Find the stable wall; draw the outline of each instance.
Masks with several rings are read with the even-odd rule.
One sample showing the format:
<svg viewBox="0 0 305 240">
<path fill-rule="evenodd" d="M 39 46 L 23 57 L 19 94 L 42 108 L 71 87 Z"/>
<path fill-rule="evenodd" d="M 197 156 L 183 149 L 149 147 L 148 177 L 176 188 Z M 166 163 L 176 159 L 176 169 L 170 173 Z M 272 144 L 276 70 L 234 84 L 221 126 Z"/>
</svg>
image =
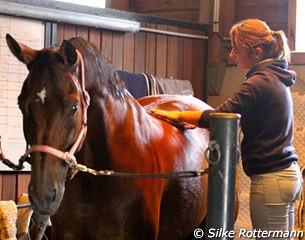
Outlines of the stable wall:
<svg viewBox="0 0 305 240">
<path fill-rule="evenodd" d="M 206 74 L 204 66 L 206 65 L 206 41 L 201 39 L 195 39 L 148 32 L 129 33 L 98 29 L 79 26 L 61 23 L 58 26 L 58 40 L 59 44 L 63 39 L 68 39 L 75 36 L 80 36 L 94 44 L 108 60 L 112 63 L 116 70 L 122 70 L 133 73 L 145 73 L 164 78 L 168 78 L 190 80 L 194 89 L 195 96 L 201 99 L 205 99 L 205 80 Z M 191 34 L 204 34 L 200 31 L 189 28 L 163 24 L 149 23 L 142 22 L 141 26 L 154 29 Z"/>
</svg>

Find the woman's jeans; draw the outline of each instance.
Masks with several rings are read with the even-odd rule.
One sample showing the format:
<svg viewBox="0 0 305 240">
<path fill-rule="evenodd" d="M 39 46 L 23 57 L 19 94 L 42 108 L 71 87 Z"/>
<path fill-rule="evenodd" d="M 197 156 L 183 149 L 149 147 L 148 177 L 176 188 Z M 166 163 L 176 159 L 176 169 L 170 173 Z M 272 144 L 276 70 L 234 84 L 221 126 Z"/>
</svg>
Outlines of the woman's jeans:
<svg viewBox="0 0 305 240">
<path fill-rule="evenodd" d="M 265 174 L 260 174 L 251 176 L 250 199 L 250 213 L 253 229 L 258 230 L 265 230 L 270 232 L 275 230 L 284 231 L 294 231 L 294 215 L 295 201 L 300 195 L 302 191 L 302 178 L 299 166 L 295 161 L 290 167 L 277 172 Z M 270 237 L 265 239 L 274 239 Z"/>
</svg>

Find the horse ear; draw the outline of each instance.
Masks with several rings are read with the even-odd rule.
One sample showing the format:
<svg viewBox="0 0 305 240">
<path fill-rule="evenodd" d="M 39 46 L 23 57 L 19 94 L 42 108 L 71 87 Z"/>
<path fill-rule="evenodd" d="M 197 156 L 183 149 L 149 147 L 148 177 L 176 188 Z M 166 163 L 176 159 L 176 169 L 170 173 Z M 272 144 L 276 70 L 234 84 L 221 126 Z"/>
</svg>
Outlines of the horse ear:
<svg viewBox="0 0 305 240">
<path fill-rule="evenodd" d="M 36 56 L 36 50 L 33 49 L 23 44 L 16 41 L 11 35 L 7 34 L 6 37 L 6 41 L 9 48 L 12 54 L 18 59 L 29 67 L 29 66 L 35 58 Z"/>
<path fill-rule="evenodd" d="M 76 49 L 69 41 L 65 40 L 64 40 L 60 47 L 60 51 L 63 57 L 64 57 L 65 63 L 69 65 L 70 66 L 72 66 L 76 64 L 78 58 L 77 54 Z"/>
</svg>

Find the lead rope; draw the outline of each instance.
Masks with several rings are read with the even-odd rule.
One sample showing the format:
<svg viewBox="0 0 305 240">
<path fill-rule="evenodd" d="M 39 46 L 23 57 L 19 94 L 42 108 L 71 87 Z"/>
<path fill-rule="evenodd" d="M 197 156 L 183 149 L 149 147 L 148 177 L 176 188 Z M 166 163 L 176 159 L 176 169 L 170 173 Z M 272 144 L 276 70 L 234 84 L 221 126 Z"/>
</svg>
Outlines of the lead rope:
<svg viewBox="0 0 305 240">
<path fill-rule="evenodd" d="M 73 168 L 79 171 L 88 173 L 97 176 L 112 176 L 116 177 L 135 178 L 183 178 L 196 177 L 201 176 L 208 173 L 208 168 L 196 171 L 182 171 L 178 172 L 158 173 L 149 173 L 145 174 L 141 173 L 130 173 L 116 172 L 112 170 L 100 170 L 98 171 L 91 168 L 89 168 L 84 165 L 80 164 L 75 164 L 77 165 L 71 168 Z"/>
<path fill-rule="evenodd" d="M 38 224 L 39 228 L 39 232 L 37 236 L 36 240 L 40 240 L 45 236 L 45 232 L 49 221 L 49 219 L 45 219 L 47 220 L 44 220 L 41 226 L 39 225 Z"/>
</svg>

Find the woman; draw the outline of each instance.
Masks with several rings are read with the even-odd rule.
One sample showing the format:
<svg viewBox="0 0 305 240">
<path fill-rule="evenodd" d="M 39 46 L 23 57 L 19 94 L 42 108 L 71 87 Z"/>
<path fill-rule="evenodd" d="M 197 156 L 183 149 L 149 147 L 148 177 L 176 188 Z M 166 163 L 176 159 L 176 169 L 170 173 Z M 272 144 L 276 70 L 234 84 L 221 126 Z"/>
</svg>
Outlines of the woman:
<svg viewBox="0 0 305 240">
<path fill-rule="evenodd" d="M 209 128 L 209 113 L 215 112 L 241 113 L 241 127 L 244 136 L 241 145 L 242 162 L 245 173 L 251 178 L 250 199 L 250 212 L 253 229 L 272 231 L 276 230 L 285 231 L 294 231 L 294 206 L 302 187 L 302 179 L 297 161 L 298 157 L 293 146 L 293 106 L 291 94 L 289 87 L 294 84 L 296 77 L 296 72 L 287 69 L 290 58 L 290 52 L 284 31 L 271 31 L 266 23 L 257 19 L 247 19 L 236 24 L 232 27 L 230 32 L 232 48 L 230 55 L 241 69 L 249 69 L 238 91 L 228 100 L 213 110 L 207 110 L 203 112 L 187 112 L 152 110 L 153 113 L 172 120 L 185 122 L 205 128 Z"/>
</svg>

